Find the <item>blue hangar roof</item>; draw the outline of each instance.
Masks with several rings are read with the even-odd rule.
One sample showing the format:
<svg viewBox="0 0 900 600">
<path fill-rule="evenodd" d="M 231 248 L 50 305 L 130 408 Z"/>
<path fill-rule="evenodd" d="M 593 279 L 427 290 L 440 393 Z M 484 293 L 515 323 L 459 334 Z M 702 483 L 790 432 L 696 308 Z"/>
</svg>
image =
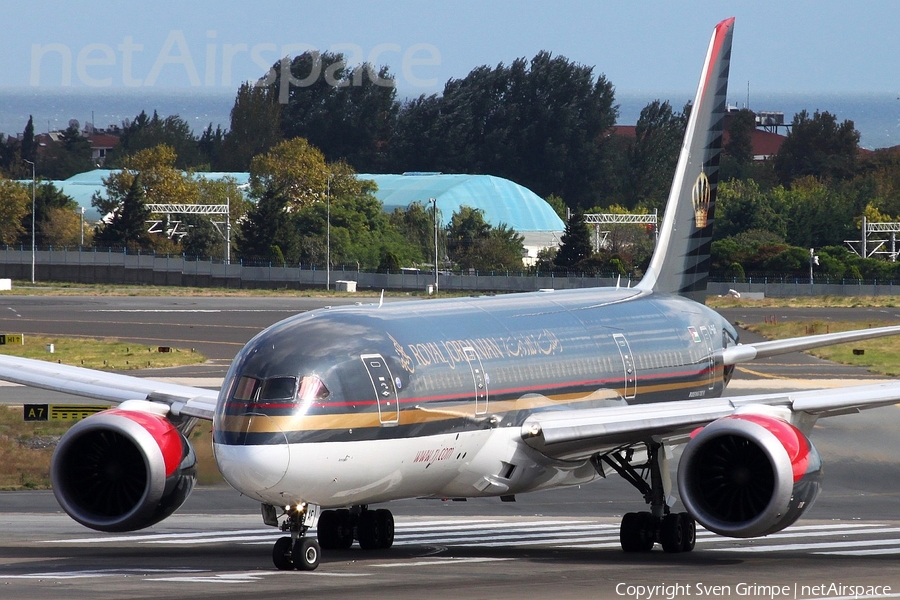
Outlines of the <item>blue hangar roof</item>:
<svg viewBox="0 0 900 600">
<path fill-rule="evenodd" d="M 92 206 L 91 201 L 95 193 L 105 196 L 105 187 L 102 180 L 109 177 L 113 170 L 103 169 L 96 169 L 91 171 L 76 174 L 65 180 L 55 180 L 50 182 L 63 193 L 71 198 L 81 207 L 85 208 L 85 217 L 90 220 L 97 221 L 102 217 L 97 209 Z M 196 172 L 197 176 L 213 181 L 217 181 L 226 177 L 233 179 L 241 186 L 247 185 L 249 180 L 249 173 L 213 172 Z M 30 180 L 22 182 L 30 184 Z"/>
<path fill-rule="evenodd" d="M 383 203 L 385 212 L 392 212 L 396 207 L 405 208 L 410 204 L 417 201 L 428 207 L 430 198 L 435 198 L 444 224 L 449 224 L 452 214 L 463 205 L 482 210 L 486 221 L 494 226 L 504 223 L 519 232 L 538 231 L 562 231 L 566 226 L 548 203 L 528 189 L 509 180 L 489 175 L 414 173 L 398 175 L 358 174 L 359 179 L 372 179 L 377 185 L 376 197 Z"/>
<path fill-rule="evenodd" d="M 384 205 L 384 210 L 391 213 L 397 207 L 405 208 L 416 200 L 429 208 L 429 198 L 435 198 L 444 224 L 448 225 L 452 215 L 463 205 L 482 210 L 486 221 L 494 226 L 504 223 L 521 233 L 536 231 L 564 231 L 565 225 L 548 203 L 528 189 L 509 180 L 487 175 L 477 175 L 417 173 L 398 175 L 358 174 L 358 178 L 374 180 L 378 187 L 375 195 Z M 86 209 L 86 217 L 91 220 L 99 220 L 101 216 L 90 204 L 94 193 L 105 194 L 105 188 L 102 180 L 110 175 L 110 170 L 99 169 L 75 175 L 64 181 L 53 181 L 56 187 Z M 242 186 L 249 182 L 249 174 L 245 172 L 230 173 L 196 173 L 201 177 L 212 180 L 228 177 L 235 179 Z"/>
</svg>

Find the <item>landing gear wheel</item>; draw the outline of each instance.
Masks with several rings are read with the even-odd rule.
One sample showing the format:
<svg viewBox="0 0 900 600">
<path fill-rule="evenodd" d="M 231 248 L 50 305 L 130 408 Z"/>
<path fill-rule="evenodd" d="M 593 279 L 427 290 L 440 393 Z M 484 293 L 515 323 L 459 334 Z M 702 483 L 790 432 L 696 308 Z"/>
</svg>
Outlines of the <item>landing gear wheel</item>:
<svg viewBox="0 0 900 600">
<path fill-rule="evenodd" d="M 683 536 L 682 543 L 682 552 L 690 552 L 694 549 L 696 541 L 696 522 L 687 511 L 678 514 L 682 521 Z"/>
<path fill-rule="evenodd" d="M 364 510 L 359 516 L 358 529 L 358 538 L 360 547 L 365 550 L 373 550 L 381 547 L 381 529 L 376 515 L 377 511 Z"/>
<path fill-rule="evenodd" d="M 322 512 L 319 518 L 317 528 L 317 537 L 321 548 L 327 550 L 339 548 L 339 518 L 337 512 L 332 510 L 327 510 Z"/>
<path fill-rule="evenodd" d="M 621 522 L 620 531 L 620 543 L 624 552 L 648 552 L 653 549 L 654 539 L 653 516 L 648 512 L 631 512 L 624 515 Z"/>
<path fill-rule="evenodd" d="M 337 535 L 336 539 L 337 543 L 336 549 L 348 549 L 352 546 L 354 541 L 353 520 L 350 511 L 346 509 L 341 509 L 336 511 L 337 517 Z"/>
<path fill-rule="evenodd" d="M 294 569 L 294 563 L 292 557 L 292 541 L 290 537 L 282 537 L 277 540 L 273 549 L 273 561 L 276 568 L 280 570 L 290 570 Z"/>
<path fill-rule="evenodd" d="M 394 519 L 392 514 L 389 510 L 383 509 L 379 509 L 375 511 L 375 517 L 378 529 L 380 529 L 380 534 L 379 547 L 386 550 L 392 546 L 394 539 Z"/>
<path fill-rule="evenodd" d="M 319 543 L 314 538 L 308 537 L 303 537 L 297 539 L 293 546 L 292 554 L 292 558 L 294 565 L 298 570 L 309 571 L 315 570 L 319 565 L 321 551 Z M 290 538 L 281 538 L 285 540 Z"/>
<path fill-rule="evenodd" d="M 353 543 L 353 525 L 350 511 L 344 509 L 339 510 L 327 510 L 322 512 L 319 518 L 317 529 L 317 535 L 319 543 L 322 549 L 330 550 L 335 549 L 345 550 L 350 548 Z"/>
<path fill-rule="evenodd" d="M 684 528 L 684 521 L 680 514 L 671 513 L 662 518 L 660 525 L 659 538 L 664 551 L 668 553 L 678 553 L 683 551 L 685 535 Z"/>
</svg>

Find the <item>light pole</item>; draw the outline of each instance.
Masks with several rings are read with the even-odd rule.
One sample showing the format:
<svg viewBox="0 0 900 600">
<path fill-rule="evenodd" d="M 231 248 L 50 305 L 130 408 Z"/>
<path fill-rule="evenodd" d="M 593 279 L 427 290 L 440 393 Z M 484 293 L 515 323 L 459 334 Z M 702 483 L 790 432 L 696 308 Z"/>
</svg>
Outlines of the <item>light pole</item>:
<svg viewBox="0 0 900 600">
<path fill-rule="evenodd" d="M 80 246 L 83 247 L 84 245 L 84 216 L 86 210 L 84 206 L 80 207 L 81 221 L 81 227 Z"/>
<path fill-rule="evenodd" d="M 331 174 L 329 174 L 327 180 L 326 192 L 327 210 L 326 247 L 326 291 L 330 290 L 330 188 Z"/>
<path fill-rule="evenodd" d="M 22 159 L 27 163 L 31 165 L 32 171 L 32 211 L 31 236 L 32 240 L 31 249 L 31 282 L 34 284 L 36 280 L 35 275 L 36 251 L 35 222 L 35 189 L 36 185 L 35 172 L 35 163 L 26 159 Z"/>
<path fill-rule="evenodd" d="M 226 195 L 226 212 L 225 235 L 225 264 L 230 266 L 230 242 L 231 236 L 230 213 L 230 195 Z"/>
<path fill-rule="evenodd" d="M 433 204 L 434 239 L 435 274 L 434 275 L 435 279 L 434 284 L 434 291 L 436 296 L 438 292 L 438 228 L 436 212 L 436 198 L 430 198 L 429 202 Z"/>
</svg>

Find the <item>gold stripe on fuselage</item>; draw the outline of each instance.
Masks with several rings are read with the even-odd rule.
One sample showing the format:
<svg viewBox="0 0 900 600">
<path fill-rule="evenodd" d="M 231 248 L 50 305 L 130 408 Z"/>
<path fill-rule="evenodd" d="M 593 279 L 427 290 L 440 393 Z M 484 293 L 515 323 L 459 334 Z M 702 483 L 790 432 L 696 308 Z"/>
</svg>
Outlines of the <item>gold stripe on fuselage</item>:
<svg viewBox="0 0 900 600">
<path fill-rule="evenodd" d="M 259 414 L 239 415 L 226 415 L 222 421 L 220 430 L 229 432 L 252 433 L 269 433 L 374 428 L 382 427 L 378 411 L 361 413 L 353 412 L 324 415 L 295 415 L 273 416 Z M 613 401 L 620 398 L 623 390 L 601 389 L 586 395 L 580 392 L 563 393 L 549 396 L 529 394 L 513 400 L 490 401 L 488 412 L 490 416 L 507 414 L 511 412 L 534 410 L 564 404 L 577 410 L 577 404 L 601 401 Z M 462 418 L 470 419 L 484 417 L 474 413 L 474 399 L 468 398 L 454 404 L 440 404 L 440 408 L 418 405 L 400 410 L 399 421 L 390 424 L 399 426 L 441 422 Z M 697 388 L 697 382 L 684 382 L 640 386 L 639 391 L 645 394 L 667 392 Z M 721 384 L 721 376 L 714 383 Z"/>
</svg>

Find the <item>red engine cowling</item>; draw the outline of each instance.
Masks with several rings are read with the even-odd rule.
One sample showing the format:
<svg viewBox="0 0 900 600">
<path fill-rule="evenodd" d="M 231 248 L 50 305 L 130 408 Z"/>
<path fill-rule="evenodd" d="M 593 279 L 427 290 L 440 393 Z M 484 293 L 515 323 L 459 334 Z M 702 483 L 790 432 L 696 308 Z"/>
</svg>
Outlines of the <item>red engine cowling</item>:
<svg viewBox="0 0 900 600">
<path fill-rule="evenodd" d="M 704 527 L 721 535 L 744 538 L 762 536 L 779 531 L 795 522 L 813 503 L 819 492 L 822 469 L 821 458 L 809 439 L 797 428 L 781 419 L 759 414 L 736 414 L 715 421 L 697 432 L 685 448 L 678 469 L 678 486 L 682 501 L 694 518 Z"/>
<path fill-rule="evenodd" d="M 89 417 L 75 424 L 61 439 L 54 453 L 51 466 L 51 479 L 54 493 L 60 505 L 73 519 L 86 526 L 100 531 L 113 532 L 132 531 L 153 525 L 172 514 L 188 497 L 196 480 L 196 457 L 188 440 L 163 416 L 130 410 L 111 409 Z"/>
</svg>

